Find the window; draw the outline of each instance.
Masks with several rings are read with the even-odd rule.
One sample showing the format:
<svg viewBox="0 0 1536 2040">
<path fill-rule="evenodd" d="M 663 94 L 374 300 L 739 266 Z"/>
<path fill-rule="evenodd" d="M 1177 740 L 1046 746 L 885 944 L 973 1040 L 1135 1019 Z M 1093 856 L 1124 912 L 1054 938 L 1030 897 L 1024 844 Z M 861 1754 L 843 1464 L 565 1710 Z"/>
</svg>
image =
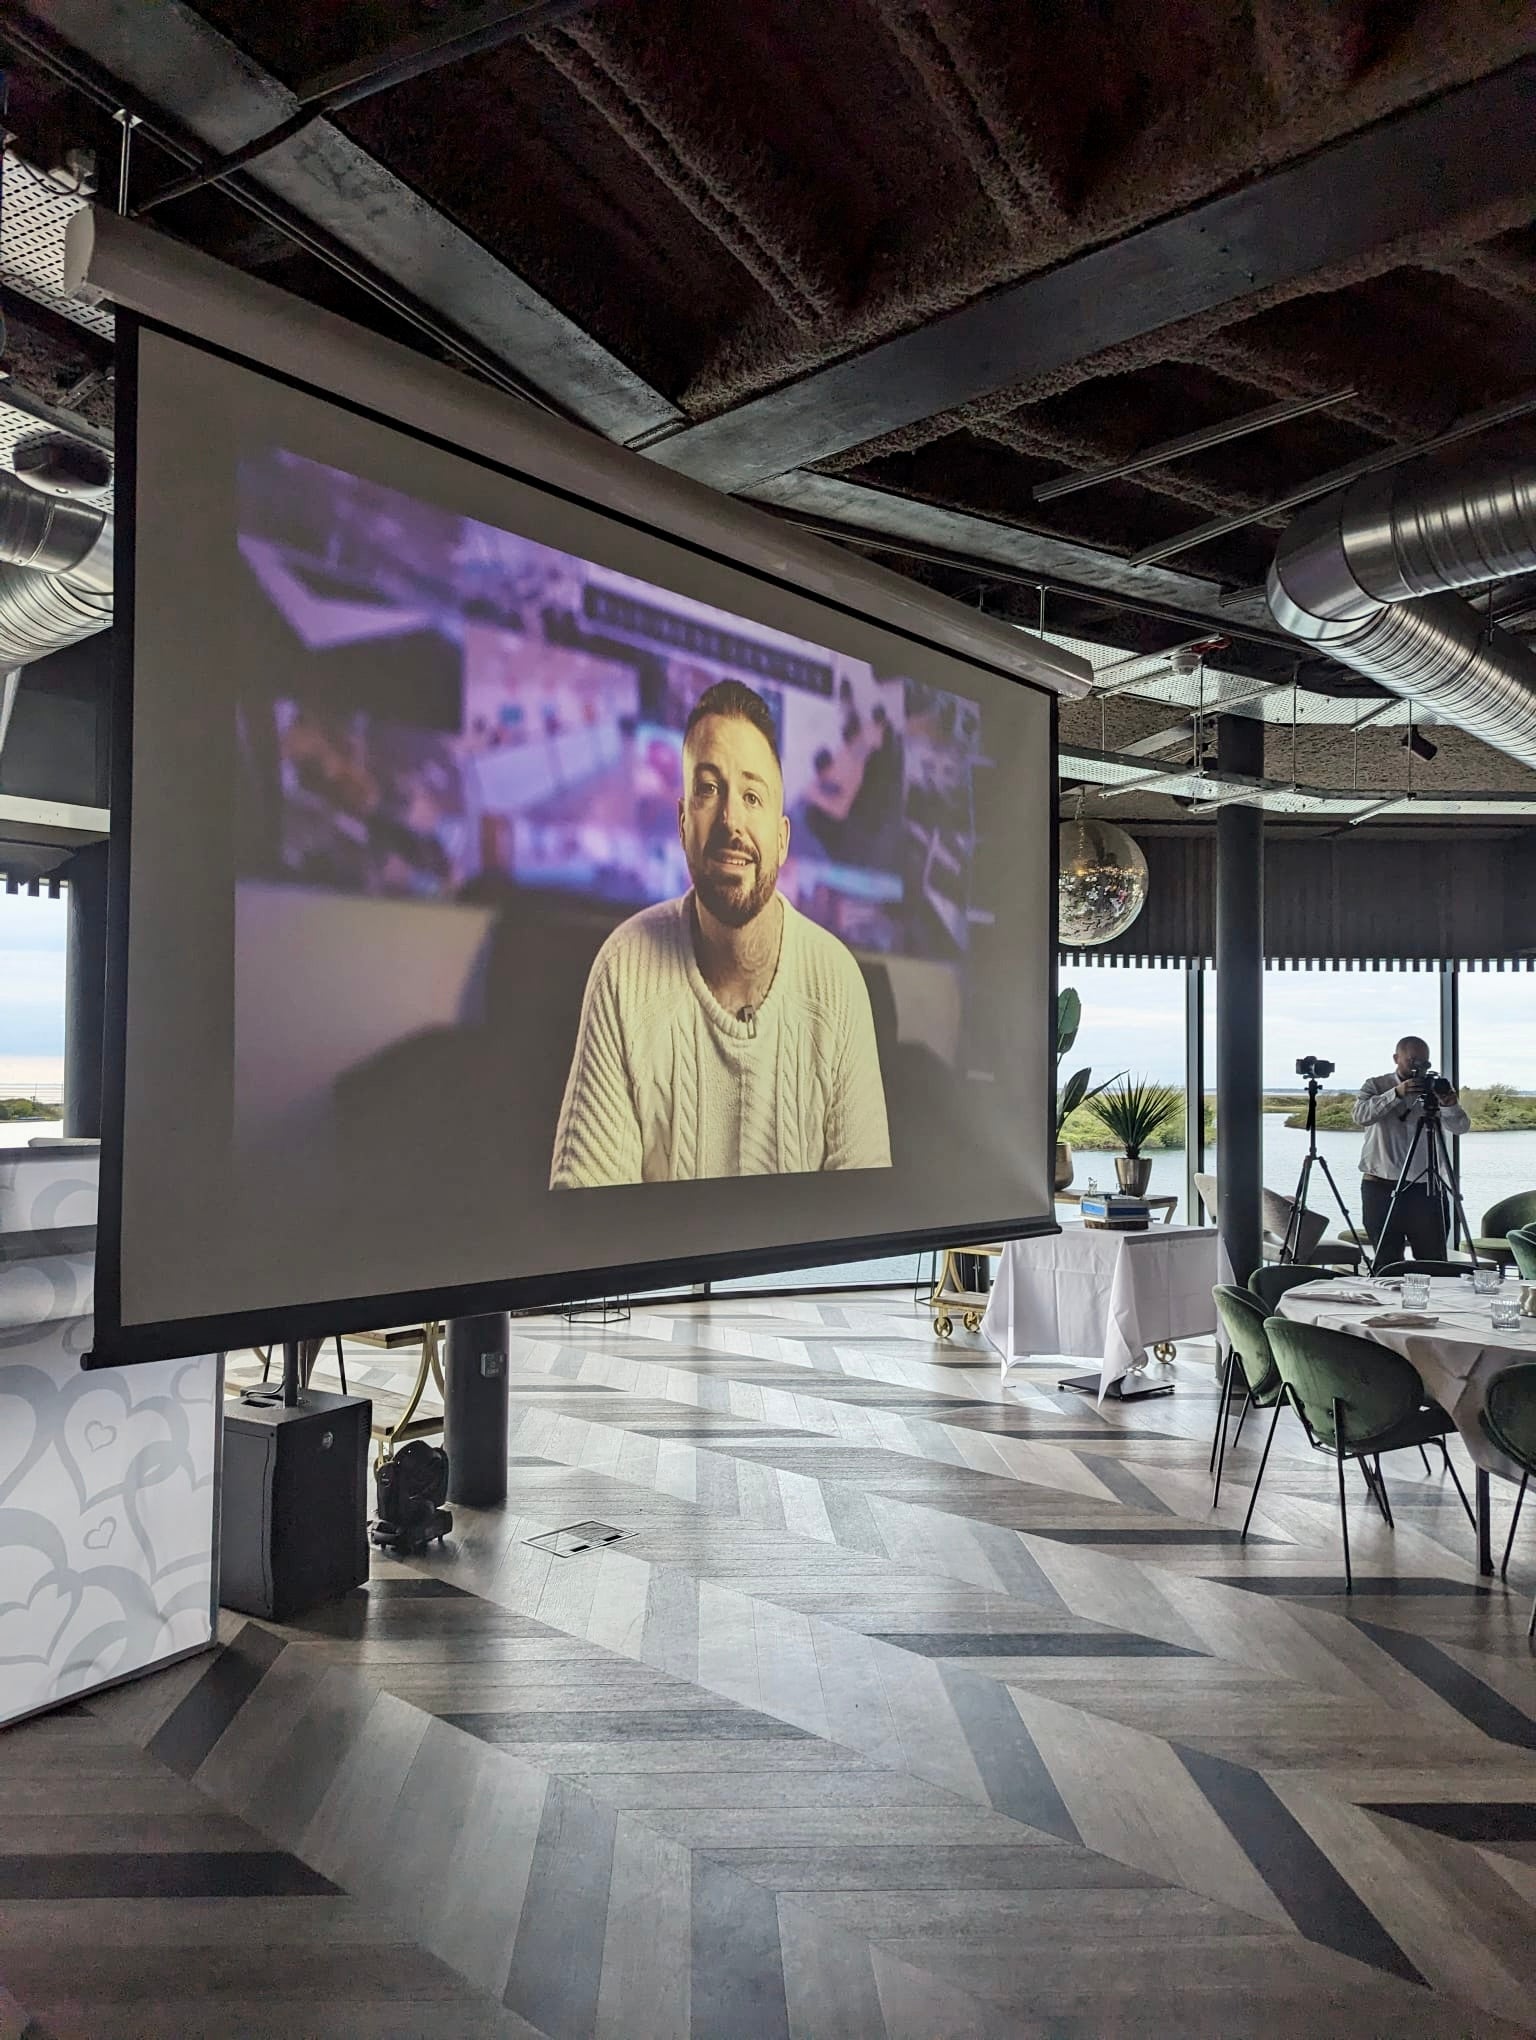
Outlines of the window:
<svg viewBox="0 0 1536 2040">
<path fill-rule="evenodd" d="M 35 1135 L 60 1131 L 63 1073 L 66 900 L 0 892 L 0 1146 L 23 1145 Z"/>
<path fill-rule="evenodd" d="M 1319 1095 L 1319 1154 L 1328 1163 L 1353 1225 L 1360 1223 L 1360 1154 L 1363 1135 L 1353 1125 L 1350 1107 L 1363 1081 L 1390 1068 L 1396 1043 L 1404 1034 L 1420 1034 L 1429 1044 L 1433 1061 L 1439 1058 L 1440 973 L 1276 969 L 1265 971 L 1263 1080 L 1265 1089 L 1264 1184 L 1285 1196 L 1295 1194 L 1307 1148 L 1304 1122 L 1305 1080 L 1295 1072 L 1297 1059 L 1312 1054 L 1337 1065 Z M 1324 1215 L 1330 1239 L 1342 1229 L 1343 1219 L 1320 1169 L 1314 1169 L 1308 1196 L 1309 1208 Z"/>
<path fill-rule="evenodd" d="M 1463 1099 L 1475 1130 L 1459 1142 L 1460 1181 L 1467 1218 L 1480 1235 L 1484 1214 L 1493 1204 L 1514 1193 L 1536 1189 L 1536 976 L 1522 971 L 1491 972 L 1464 970 L 1459 975 L 1460 1029 L 1460 1073 Z"/>
<path fill-rule="evenodd" d="M 1076 1042 L 1062 1064 L 1062 1081 L 1079 1068 L 1090 1067 L 1094 1084 L 1125 1074 L 1185 1088 L 1185 972 L 1182 966 L 1135 965 L 1062 970 L 1059 984 L 1076 990 L 1082 1003 L 1082 1019 Z M 1116 1143 L 1081 1109 L 1068 1136 L 1073 1149 L 1072 1191 L 1114 1188 Z M 1186 1185 L 1183 1112 L 1160 1136 L 1162 1144 L 1146 1152 L 1153 1165 L 1149 1193 L 1179 1198 L 1172 1222 L 1182 1222 Z"/>
</svg>

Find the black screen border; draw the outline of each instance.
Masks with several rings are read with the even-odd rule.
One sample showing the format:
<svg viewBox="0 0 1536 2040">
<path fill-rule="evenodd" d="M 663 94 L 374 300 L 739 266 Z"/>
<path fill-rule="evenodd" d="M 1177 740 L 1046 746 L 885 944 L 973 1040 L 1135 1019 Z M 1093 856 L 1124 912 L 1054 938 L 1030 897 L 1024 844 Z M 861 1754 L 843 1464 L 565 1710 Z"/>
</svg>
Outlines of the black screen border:
<svg viewBox="0 0 1536 2040">
<path fill-rule="evenodd" d="M 652 1291 L 983 1242 L 1052 1235 L 1062 1230 L 1054 1216 L 989 1218 L 926 1229 L 671 1257 L 667 1259 L 128 1324 L 121 1319 L 123 1167 L 127 1074 L 127 969 L 130 939 L 140 332 L 151 331 L 598 516 L 892 634 L 1047 698 L 1049 720 L 1048 886 L 1054 902 L 1059 877 L 1058 698 L 1054 691 L 849 603 L 843 603 L 557 484 L 151 317 L 117 309 L 117 514 L 114 533 L 114 634 L 106 980 L 94 1335 L 84 1368 L 106 1368 L 370 1330 L 385 1326 L 505 1311 L 521 1313 Z M 1055 1067 L 1052 1057 L 1045 1179 L 1053 1177 Z M 1048 1014 L 1054 1013 L 1058 974 L 1057 944 L 1048 942 Z"/>
</svg>

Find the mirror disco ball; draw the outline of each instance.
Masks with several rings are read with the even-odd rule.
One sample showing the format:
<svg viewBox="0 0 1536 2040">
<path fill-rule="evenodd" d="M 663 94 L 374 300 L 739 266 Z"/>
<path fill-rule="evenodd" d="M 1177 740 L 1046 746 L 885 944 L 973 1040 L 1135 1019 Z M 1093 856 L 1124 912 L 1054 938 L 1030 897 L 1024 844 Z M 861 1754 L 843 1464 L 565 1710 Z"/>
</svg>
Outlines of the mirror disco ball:
<svg viewBox="0 0 1536 2040">
<path fill-rule="evenodd" d="M 1149 869 L 1141 849 L 1123 829 L 1103 821 L 1078 819 L 1061 824 L 1059 839 L 1058 939 L 1064 947 L 1087 947 L 1111 941 L 1132 925 L 1146 901 Z"/>
</svg>

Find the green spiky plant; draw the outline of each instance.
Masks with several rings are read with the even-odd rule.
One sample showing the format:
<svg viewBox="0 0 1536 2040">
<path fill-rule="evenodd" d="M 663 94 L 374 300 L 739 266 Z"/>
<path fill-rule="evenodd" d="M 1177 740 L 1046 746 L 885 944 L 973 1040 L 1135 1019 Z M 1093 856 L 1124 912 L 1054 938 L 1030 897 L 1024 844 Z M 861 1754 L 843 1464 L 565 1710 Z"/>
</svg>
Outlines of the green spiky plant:
<svg viewBox="0 0 1536 2040">
<path fill-rule="evenodd" d="M 1172 1087 L 1128 1076 L 1114 1085 L 1101 1087 L 1100 1094 L 1093 1096 L 1089 1109 L 1132 1161 L 1139 1159 L 1141 1150 L 1183 1107 L 1183 1093 Z"/>
<path fill-rule="evenodd" d="M 1058 1075 L 1055 1132 L 1058 1143 L 1062 1140 L 1065 1123 L 1078 1107 L 1107 1089 L 1113 1078 L 1091 1088 L 1091 1069 L 1087 1067 L 1077 1070 L 1063 1083 L 1060 1077 L 1061 1063 L 1074 1045 L 1081 1022 L 1081 1002 L 1078 992 L 1069 988 L 1058 992 L 1056 1019 L 1056 1055 Z"/>
</svg>

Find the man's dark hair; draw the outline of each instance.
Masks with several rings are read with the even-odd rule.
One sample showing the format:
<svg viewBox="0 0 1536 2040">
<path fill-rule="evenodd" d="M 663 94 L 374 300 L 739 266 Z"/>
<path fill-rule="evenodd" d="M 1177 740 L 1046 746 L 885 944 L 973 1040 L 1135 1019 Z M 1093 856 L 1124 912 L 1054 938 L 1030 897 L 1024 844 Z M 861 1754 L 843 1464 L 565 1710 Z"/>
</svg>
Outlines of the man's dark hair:
<svg viewBox="0 0 1536 2040">
<path fill-rule="evenodd" d="M 782 768 L 773 716 L 767 702 L 751 688 L 736 680 L 724 680 L 711 685 L 700 697 L 687 718 L 683 734 L 685 746 L 699 722 L 709 716 L 732 717 L 745 720 L 764 737 L 777 764 Z"/>
</svg>

